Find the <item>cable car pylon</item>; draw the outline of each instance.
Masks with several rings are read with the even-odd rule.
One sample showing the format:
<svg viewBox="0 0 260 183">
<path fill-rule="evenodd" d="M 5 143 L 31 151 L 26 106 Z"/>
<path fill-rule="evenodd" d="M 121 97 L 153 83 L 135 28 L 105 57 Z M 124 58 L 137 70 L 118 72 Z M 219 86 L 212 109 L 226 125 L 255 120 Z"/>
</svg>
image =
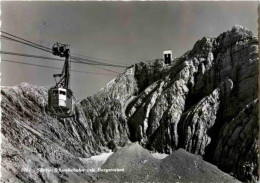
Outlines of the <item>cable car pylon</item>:
<svg viewBox="0 0 260 183">
<path fill-rule="evenodd" d="M 54 74 L 53 76 L 55 79 L 56 85 L 48 90 L 48 103 L 47 108 L 51 113 L 53 115 L 60 118 L 64 118 L 73 117 L 74 115 L 73 97 L 73 93 L 71 89 L 70 88 L 70 53 L 69 45 L 65 44 L 61 44 L 57 42 L 53 45 L 52 50 L 52 54 L 56 56 L 65 57 L 65 62 L 61 74 Z M 59 77 L 59 80 L 57 80 L 57 77 Z"/>
</svg>

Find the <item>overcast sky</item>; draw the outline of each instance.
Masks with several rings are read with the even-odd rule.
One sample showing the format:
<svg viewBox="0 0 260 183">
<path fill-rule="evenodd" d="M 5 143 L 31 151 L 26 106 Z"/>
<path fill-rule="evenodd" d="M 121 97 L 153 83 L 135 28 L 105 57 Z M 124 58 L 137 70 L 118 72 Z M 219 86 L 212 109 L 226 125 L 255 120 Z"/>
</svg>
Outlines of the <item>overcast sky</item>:
<svg viewBox="0 0 260 183">
<path fill-rule="evenodd" d="M 79 54 L 121 63 L 129 65 L 142 61 L 158 58 L 162 58 L 162 51 L 166 49 L 172 49 L 173 55 L 177 57 L 191 49 L 196 41 L 205 36 L 211 36 L 216 37 L 221 33 L 230 29 L 236 24 L 242 25 L 248 28 L 257 34 L 257 1 L 253 2 L 142 2 L 31 2 L 1 2 L 2 16 L 1 14 L 2 26 L 2 30 L 19 36 L 45 46 L 50 47 L 56 42 L 66 43 L 70 45 L 72 52 Z M 52 74 L 62 72 L 58 70 L 18 64 L 1 62 L 2 81 L 1 85 L 6 86 L 15 85 L 22 82 L 26 82 L 37 85 L 50 86 L 55 84 Z M 76 97 L 82 99 L 95 93 L 116 76 L 108 76 L 71 72 L 71 87 Z M 1 50 L 8 51 L 46 56 L 51 56 L 50 54 L 21 44 L 5 40 L 1 40 Z M 45 65 L 62 68 L 62 63 L 44 60 L 23 58 L 19 57 L 2 55 L 2 58 L 17 61 Z M 94 68 L 87 65 L 81 65 L 72 63 L 72 69 L 110 74 L 109 72 Z M 122 72 L 122 69 L 112 68 L 107 68 Z"/>
</svg>

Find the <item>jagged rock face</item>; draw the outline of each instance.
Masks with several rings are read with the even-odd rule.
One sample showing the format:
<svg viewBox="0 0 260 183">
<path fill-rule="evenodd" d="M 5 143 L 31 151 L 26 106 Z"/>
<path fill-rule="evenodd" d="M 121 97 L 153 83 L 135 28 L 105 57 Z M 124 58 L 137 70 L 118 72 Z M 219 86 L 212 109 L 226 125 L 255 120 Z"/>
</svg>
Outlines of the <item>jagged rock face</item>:
<svg viewBox="0 0 260 183">
<path fill-rule="evenodd" d="M 220 99 L 220 92 L 222 88 L 220 87 L 215 90 L 208 96 L 207 96 L 200 101 L 193 107 L 183 114 L 183 119 L 180 125 L 179 126 L 180 134 L 183 138 L 182 142 L 180 139 L 180 146 L 182 146 L 190 152 L 197 154 L 205 154 L 205 148 L 209 143 L 210 145 L 211 140 L 210 136 L 207 134 L 208 130 L 212 127 L 215 122 L 217 112 L 220 106 L 219 97 Z"/>
<path fill-rule="evenodd" d="M 258 41 L 249 30 L 240 26 L 236 26 L 216 38 L 205 37 L 196 42 L 193 49 L 185 53 L 182 57 L 175 59 L 171 65 L 166 65 L 160 59 L 131 66 L 109 83 L 96 94 L 77 103 L 75 108 L 76 116 L 72 119 L 58 120 L 43 112 L 44 106 L 36 97 L 46 95 L 47 88 L 32 87 L 31 85 L 21 85 L 17 87 L 2 89 L 2 133 L 8 144 L 22 151 L 18 154 L 22 157 L 27 153 L 26 148 L 30 149 L 29 154 L 33 155 L 33 148 L 37 153 L 44 154 L 34 161 L 46 161 L 47 165 L 54 166 L 57 157 L 62 157 L 64 161 L 72 157 L 84 157 L 104 151 L 108 148 L 114 149 L 118 146 L 123 146 L 130 141 L 138 141 L 142 146 L 155 151 L 166 153 L 171 153 L 180 147 L 192 153 L 202 155 L 206 159 L 243 181 L 257 181 L 258 177 L 257 173 L 258 129 L 257 105 L 258 51 Z M 3 162 L 5 169 L 11 160 L 4 156 Z M 10 172 L 16 172 L 18 168 L 14 166 Z M 80 167 L 80 162 L 73 165 Z M 31 180 L 38 180 L 35 175 Z M 75 180 L 69 177 L 65 180 Z M 81 176 L 75 175 L 75 179 Z"/>
<path fill-rule="evenodd" d="M 2 160 L 1 164 L 3 173 L 2 182 L 10 180 L 10 182 L 62 182 L 68 180 L 77 182 L 91 180 L 90 176 L 83 173 L 71 173 L 71 174 L 55 172 L 40 172 L 36 170 L 40 168 L 83 168 L 84 165 L 79 158 L 85 158 L 102 151 L 101 147 L 92 129 L 92 124 L 85 118 L 83 110 L 78 104 L 75 106 L 77 115 L 76 119 L 64 120 L 59 120 L 50 116 L 45 110 L 47 95 L 47 88 L 34 86 L 24 83 L 14 87 L 2 88 L 1 92 L 2 100 L 1 106 L 2 114 L 2 124 L 1 128 L 2 138 Z"/>
<path fill-rule="evenodd" d="M 244 181 L 257 182 L 258 160 L 259 156 L 258 151 L 258 140 L 257 138 L 259 130 L 258 117 L 258 103 L 256 99 L 249 104 L 234 118 L 229 122 L 224 124 L 223 128 L 219 135 L 219 139 L 216 150 L 214 156 L 214 160 L 221 168 L 227 172 L 231 172 L 237 175 L 240 179 Z"/>
</svg>

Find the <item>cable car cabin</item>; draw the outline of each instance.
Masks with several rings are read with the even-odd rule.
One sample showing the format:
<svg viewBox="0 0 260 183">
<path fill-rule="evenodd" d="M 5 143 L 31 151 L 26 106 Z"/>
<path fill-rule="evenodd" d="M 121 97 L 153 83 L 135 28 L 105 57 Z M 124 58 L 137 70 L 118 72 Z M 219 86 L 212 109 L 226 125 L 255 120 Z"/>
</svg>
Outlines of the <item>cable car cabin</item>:
<svg viewBox="0 0 260 183">
<path fill-rule="evenodd" d="M 72 116 L 73 111 L 72 107 L 72 91 L 69 89 L 61 88 L 53 87 L 55 88 L 51 88 L 48 92 L 48 110 L 56 116 L 59 117 L 64 118 Z"/>
<path fill-rule="evenodd" d="M 52 49 L 52 53 L 57 56 L 64 57 L 68 57 L 69 53 L 68 45 L 64 45 L 59 43 L 57 43 L 53 45 Z"/>
</svg>

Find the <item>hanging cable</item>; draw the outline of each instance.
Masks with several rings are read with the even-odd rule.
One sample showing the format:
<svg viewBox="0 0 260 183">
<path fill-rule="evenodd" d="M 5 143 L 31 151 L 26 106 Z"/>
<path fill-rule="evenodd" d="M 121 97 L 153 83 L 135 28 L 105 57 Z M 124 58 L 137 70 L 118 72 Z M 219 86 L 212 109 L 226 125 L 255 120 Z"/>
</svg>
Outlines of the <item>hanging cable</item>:
<svg viewBox="0 0 260 183">
<path fill-rule="evenodd" d="M 51 60 L 60 61 L 64 62 L 63 61 L 62 59 L 57 59 L 49 57 L 38 56 L 34 55 L 25 54 L 17 53 L 12 52 L 0 51 L 1 55 L 2 54 L 12 55 L 19 56 L 27 57 L 36 58 Z M 121 73 L 112 70 L 103 68 L 101 67 L 96 66 L 94 65 L 99 65 L 101 64 L 96 64 L 83 62 L 79 61 L 71 61 L 77 63 L 85 64 L 95 67 L 111 72 L 119 74 Z"/>
<path fill-rule="evenodd" d="M 56 69 L 60 70 L 61 68 L 49 66 L 40 65 L 36 64 L 28 63 L 20 62 L 11 60 L 1 59 L 1 61 L 15 63 L 19 64 L 28 65 L 42 67 L 47 68 Z M 111 76 L 115 76 L 117 75 L 109 74 L 100 73 L 92 72 L 85 71 L 73 70 L 73 69 L 70 71 L 82 73 L 93 74 L 102 75 Z"/>
<path fill-rule="evenodd" d="M 108 69 L 102 68 L 103 67 L 93 66 L 96 65 L 108 66 L 115 67 L 122 67 L 124 66 L 120 66 L 108 64 L 104 64 L 98 63 L 100 64 L 94 64 L 96 63 L 92 61 L 91 63 L 91 60 L 89 64 L 89 62 L 87 63 L 83 61 L 82 60 L 82 58 L 71 58 L 73 59 L 75 63 L 79 63 L 91 65 L 94 67 L 98 67 L 97 68 L 105 70 L 111 72 L 119 74 L 121 73 Z M 44 51 L 50 52 L 50 51 L 42 49 L 38 47 L 36 47 L 27 43 L 22 42 L 5 36 L 2 36 L 2 37 L 18 42 L 31 46 Z M 21 56 L 26 56 L 26 54 L 19 54 L 20 57 Z M 37 58 L 36 56 L 28 56 L 31 57 Z M 5 53 L 1 52 L 3 54 L 7 54 L 9 53 Z M 57 60 L 62 60 L 60 59 L 54 59 Z M 86 59 L 83 59 L 83 60 L 87 61 L 86 60 Z M 18 54 L 14 54 L 17 55 L 18 55 Z M 51 58 L 46 58 L 49 59 Z M 42 56 L 41 58 L 43 58 Z M 46 59 L 45 57 L 44 59 Z M 54 60 L 53 58 L 52 60 Z M 78 62 L 75 62 L 76 61 Z"/>
<path fill-rule="evenodd" d="M 37 58 L 49 60 L 60 61 L 64 62 L 64 60 L 63 59 L 59 59 L 50 57 L 47 57 L 35 55 L 25 54 L 13 52 L 1 51 L 0 52 L 2 54 L 8 55 L 21 56 L 26 57 Z M 75 59 L 72 60 L 75 60 L 70 62 L 72 62 L 81 64 L 94 65 L 99 65 L 103 66 L 105 65 L 89 62 L 91 63 L 85 62 L 83 62 L 79 60 Z"/>
<path fill-rule="evenodd" d="M 127 67 L 125 66 L 116 65 L 112 64 L 108 64 L 95 61 L 85 59 L 77 57 L 70 57 L 74 60 L 79 61 L 79 60 L 81 61 L 77 63 L 87 63 L 83 61 L 86 61 L 90 63 L 98 63 L 100 66 L 102 63 L 102 66 L 120 67 L 125 68 Z M 10 38 L 2 35 L 3 38 L 11 40 L 17 42 L 19 42 L 26 45 L 31 46 L 38 49 L 45 51 L 49 53 L 53 53 L 52 52 L 38 47 L 36 46 L 31 45 L 27 43 L 25 43 L 21 41 Z"/>
<path fill-rule="evenodd" d="M 47 47 L 37 44 L 28 40 L 22 38 L 14 35 L 6 32 L 4 31 L 0 31 L 2 33 L 6 34 L 10 36 L 12 36 L 19 39 L 27 42 L 39 47 L 41 47 L 51 51 L 51 49 Z"/>
<path fill-rule="evenodd" d="M 115 71 L 101 67 L 100 66 L 119 67 L 123 68 L 127 68 L 128 66 L 119 65 L 106 63 L 98 61 L 96 60 L 101 60 L 103 59 L 98 59 L 93 57 L 89 57 L 81 55 L 80 56 L 86 57 L 89 59 L 78 57 L 72 56 L 71 59 L 73 60 L 75 60 L 71 62 L 78 63 L 87 64 L 100 69 L 115 73 L 120 74 L 120 72 Z M 49 48 L 35 43 L 15 35 L 8 33 L 4 31 L 1 31 L 1 33 L 8 35 L 8 36 L 2 35 L 1 36 L 2 38 L 13 41 L 17 42 L 33 47 L 44 51 L 50 53 L 52 53 L 52 49 Z M 32 56 L 33 55 L 29 56 L 30 57 L 46 59 L 50 59 L 50 56 L 49 58 L 45 58 L 40 56 Z M 23 56 L 27 55 L 28 56 L 28 54 L 15 54 L 18 56 Z M 61 59 L 55 59 L 51 58 L 51 60 L 54 60 L 61 61 Z M 8 37 L 9 35 L 15 38 Z M 8 53 L 3 53 L 2 51 L 2 54 L 6 54 Z M 78 54 L 73 54 L 76 55 L 80 55 Z M 20 40 L 17 40 L 18 39 Z M 90 59 L 91 58 L 93 59 Z"/>
<path fill-rule="evenodd" d="M 75 60 L 79 60 L 84 62 L 85 61 L 89 62 L 102 64 L 103 66 L 107 66 L 118 67 L 127 68 L 128 66 L 117 65 L 113 64 L 104 63 L 102 62 L 94 61 L 90 59 L 86 59 L 78 57 L 71 56 L 71 58 Z"/>
<path fill-rule="evenodd" d="M 41 50 L 46 51 L 50 53 L 52 53 L 52 49 L 49 48 L 35 43 L 22 38 L 6 32 L 2 31 L 0 32 L 5 34 L 9 35 L 8 36 L 4 36 L 6 35 L 1 35 L 1 37 L 17 42 L 30 46 L 35 47 L 33 48 L 37 48 Z M 93 59 L 88 59 L 77 57 L 73 57 L 71 58 L 79 59 L 91 62 L 95 62 L 104 64 L 105 67 L 105 65 L 109 66 L 124 67 L 126 68 L 127 66 L 111 64 L 98 61 L 96 60 L 102 60 L 97 58 L 85 56 L 84 57 L 92 58 Z M 13 36 L 15 38 L 7 37 L 10 36 Z M 13 39 L 16 38 L 18 38 L 16 39 Z M 19 40 L 16 40 L 19 39 L 21 39 Z M 22 40 L 21 42 L 20 40 Z M 82 54 L 81 56 L 83 56 Z"/>
<path fill-rule="evenodd" d="M 27 54 L 17 53 L 14 52 L 0 51 L 1 54 L 11 55 L 18 56 L 29 57 L 33 58 L 37 58 L 49 60 L 63 61 L 64 63 L 64 60 L 55 58 L 47 57 L 40 56 Z"/>
<path fill-rule="evenodd" d="M 49 53 L 53 53 L 52 52 L 44 48 L 42 48 L 32 45 L 32 44 L 17 40 L 3 35 L 1 35 L 1 37 L 11 40 L 17 42 L 30 46 L 44 51 Z"/>
<path fill-rule="evenodd" d="M 109 60 L 102 59 L 88 56 L 83 55 L 74 53 L 70 53 L 73 55 L 79 56 L 84 58 L 87 59 L 88 59 L 96 61 L 101 61 L 102 62 L 103 60 L 103 63 L 106 63 L 106 61 L 112 63 L 116 63 L 126 67 L 129 67 L 123 64 L 125 63 L 111 61 Z"/>
</svg>

